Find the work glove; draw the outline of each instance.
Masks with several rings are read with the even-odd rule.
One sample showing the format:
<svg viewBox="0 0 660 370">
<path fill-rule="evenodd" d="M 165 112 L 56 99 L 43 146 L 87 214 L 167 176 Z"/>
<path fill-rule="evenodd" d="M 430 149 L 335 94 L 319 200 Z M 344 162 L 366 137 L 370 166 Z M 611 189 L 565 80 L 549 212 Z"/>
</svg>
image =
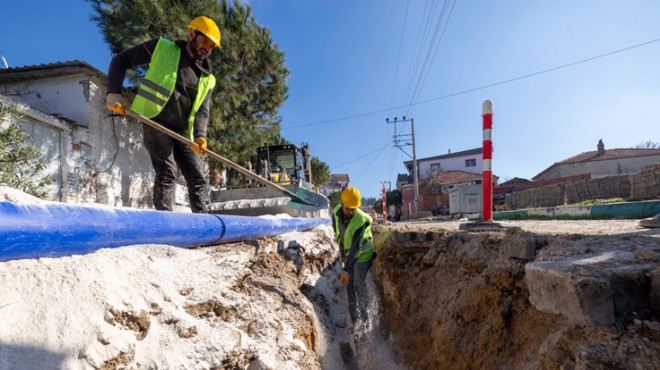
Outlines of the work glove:
<svg viewBox="0 0 660 370">
<path fill-rule="evenodd" d="M 127 101 L 121 94 L 117 93 L 108 93 L 106 99 L 106 105 L 108 109 L 118 114 L 122 115 L 126 115 L 125 109 L 128 105 Z"/>
<path fill-rule="evenodd" d="M 342 271 L 340 274 L 340 283 L 343 284 L 348 284 L 349 282 L 349 273 L 345 271 Z"/>
<path fill-rule="evenodd" d="M 207 143 L 206 139 L 202 138 L 198 138 L 194 140 L 195 144 L 196 145 L 192 145 L 192 150 L 196 153 L 200 155 L 205 155 L 204 149 L 208 148 L 207 147 Z"/>
</svg>

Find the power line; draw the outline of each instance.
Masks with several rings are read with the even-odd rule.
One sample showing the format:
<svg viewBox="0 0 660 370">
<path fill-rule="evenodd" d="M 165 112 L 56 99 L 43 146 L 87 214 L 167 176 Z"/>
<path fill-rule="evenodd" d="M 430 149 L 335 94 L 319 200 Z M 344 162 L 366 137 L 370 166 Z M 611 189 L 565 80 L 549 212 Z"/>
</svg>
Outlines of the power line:
<svg viewBox="0 0 660 370">
<path fill-rule="evenodd" d="M 406 7 L 404 15 L 404 24 L 402 30 L 400 42 L 398 53 L 397 60 L 393 82 L 392 92 L 389 106 L 391 108 L 394 98 L 394 94 L 396 85 L 396 81 L 398 74 L 400 60 L 404 37 L 407 19 L 409 0 L 406 0 Z"/>
<path fill-rule="evenodd" d="M 351 161 L 335 166 L 334 167 L 330 169 L 331 171 L 337 168 L 353 163 L 374 153 L 390 145 L 392 143 L 391 142 L 388 138 L 388 142 L 384 145 L 380 147 L 373 151 L 366 154 Z"/>
<path fill-rule="evenodd" d="M 413 61 L 410 65 L 406 79 L 408 82 L 403 93 L 400 105 L 404 105 L 408 98 L 412 94 L 413 88 L 413 82 L 417 74 L 420 62 L 423 47 L 427 42 L 427 37 L 434 13 L 437 6 L 437 2 L 432 2 L 431 8 L 427 11 L 428 6 L 429 8 L 429 0 L 427 0 L 425 6 L 423 13 L 423 27 L 421 23 L 418 31 L 416 40 L 412 55 L 414 56 Z M 424 16 L 428 13 L 428 17 Z M 421 40 L 419 39 L 421 34 Z"/>
<path fill-rule="evenodd" d="M 437 35 L 446 11 L 447 2 L 444 4 L 440 18 L 436 28 L 432 45 L 435 44 L 435 50 L 433 51 L 431 56 L 432 47 L 430 48 L 423 66 L 410 102 L 411 103 L 408 108 L 405 115 L 410 116 L 415 103 L 417 100 L 425 84 L 427 78 L 436 56 L 450 20 L 456 1 L 452 2 L 452 3 L 443 28 L 439 38 L 437 42 L 434 41 Z"/>
<path fill-rule="evenodd" d="M 660 38 L 610 52 L 551 68 L 528 74 L 512 78 L 494 83 L 464 90 L 457 92 L 433 98 L 395 107 L 391 109 L 397 109 L 419 105 L 460 95 L 469 93 L 508 83 L 543 74 L 595 60 L 647 45 L 660 41 Z M 324 124 L 341 121 L 388 112 L 390 108 L 387 108 L 369 112 L 356 114 L 334 119 L 325 120 L 312 123 L 305 124 L 282 128 L 282 130 L 314 126 Z"/>
<path fill-rule="evenodd" d="M 387 147 L 387 145 L 380 148 L 380 151 L 374 158 L 364 169 L 354 180 L 358 180 L 360 178 L 366 173 L 368 169 L 380 156 Z"/>
</svg>

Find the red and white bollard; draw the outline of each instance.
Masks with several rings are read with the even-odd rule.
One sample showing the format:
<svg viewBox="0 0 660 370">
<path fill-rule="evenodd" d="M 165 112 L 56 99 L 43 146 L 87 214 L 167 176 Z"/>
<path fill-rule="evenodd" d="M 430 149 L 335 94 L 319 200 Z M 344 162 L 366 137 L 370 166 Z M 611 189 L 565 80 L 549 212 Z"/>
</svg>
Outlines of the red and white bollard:
<svg viewBox="0 0 660 370">
<path fill-rule="evenodd" d="M 384 184 L 383 182 L 382 193 L 382 202 L 383 222 L 385 222 L 387 221 L 387 217 L 386 196 L 386 189 Z"/>
<path fill-rule="evenodd" d="M 483 215 L 483 221 L 492 221 L 492 193 L 493 189 L 492 178 L 492 153 L 493 149 L 492 136 L 492 126 L 493 104 L 491 100 L 485 100 L 482 105 L 483 131 L 483 173 L 482 177 L 483 191 L 483 207 L 482 211 Z"/>
<path fill-rule="evenodd" d="M 459 230 L 476 231 L 496 231 L 510 229 L 520 229 L 516 224 L 504 224 L 497 222 L 493 222 L 492 201 L 493 186 L 492 155 L 493 150 L 492 135 L 492 126 L 493 104 L 491 100 L 484 100 L 482 107 L 483 129 L 483 174 L 482 178 L 483 190 L 483 198 L 482 207 L 483 221 L 477 222 L 464 223 L 459 225 Z"/>
</svg>

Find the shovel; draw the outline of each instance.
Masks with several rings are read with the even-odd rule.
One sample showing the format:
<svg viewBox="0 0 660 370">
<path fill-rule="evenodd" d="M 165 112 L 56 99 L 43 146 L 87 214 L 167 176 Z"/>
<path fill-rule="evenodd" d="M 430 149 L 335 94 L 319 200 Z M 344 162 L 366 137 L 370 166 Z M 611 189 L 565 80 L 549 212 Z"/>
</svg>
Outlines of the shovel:
<svg viewBox="0 0 660 370">
<path fill-rule="evenodd" d="M 353 331 L 353 323 L 351 317 L 347 283 L 340 282 L 344 307 L 345 319 L 345 324 L 344 335 L 340 340 L 339 347 L 342 358 L 349 369 L 350 370 L 359 369 L 357 361 L 357 348 Z M 340 247 L 339 255 L 340 267 L 343 265 L 343 252 Z"/>
<path fill-rule="evenodd" d="M 270 188 L 279 192 L 285 196 L 291 198 L 287 205 L 292 208 L 298 209 L 303 211 L 312 212 L 328 208 L 328 200 L 323 195 L 315 193 L 301 187 L 294 193 L 283 187 L 265 179 L 257 174 L 250 171 L 226 158 L 223 157 L 207 149 L 203 148 L 204 153 L 210 157 L 234 169 L 240 173 L 257 181 Z M 126 113 L 130 116 L 158 131 L 167 135 L 181 142 L 192 146 L 197 144 L 191 140 L 163 126 L 158 123 L 135 112 L 130 109 L 126 108 Z"/>
<path fill-rule="evenodd" d="M 339 347 L 342 358 L 349 369 L 349 370 L 358 369 L 356 354 L 357 352 L 356 344 L 354 334 L 352 333 L 353 327 L 348 299 L 347 284 L 341 283 L 345 312 L 345 325 L 346 325 L 344 337 L 340 339 Z"/>
</svg>

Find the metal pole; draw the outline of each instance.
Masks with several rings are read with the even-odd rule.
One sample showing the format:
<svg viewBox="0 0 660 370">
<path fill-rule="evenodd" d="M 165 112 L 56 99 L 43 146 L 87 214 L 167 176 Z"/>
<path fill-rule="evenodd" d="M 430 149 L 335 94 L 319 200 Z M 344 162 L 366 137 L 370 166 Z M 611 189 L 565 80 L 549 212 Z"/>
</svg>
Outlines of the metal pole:
<svg viewBox="0 0 660 370">
<path fill-rule="evenodd" d="M 414 192 L 414 207 L 415 215 L 419 210 L 419 185 L 417 165 L 416 152 L 415 138 L 414 129 L 414 119 L 408 119 L 404 116 L 400 122 L 404 122 L 411 121 L 411 135 L 404 134 L 406 135 L 398 134 L 396 132 L 396 123 L 398 122 L 398 118 L 394 116 L 395 131 L 394 140 L 395 146 L 401 149 L 402 146 L 412 145 L 413 149 L 412 151 L 413 167 L 413 174 L 415 191 Z M 412 137 L 412 144 L 410 143 L 401 144 L 399 137 L 410 136 Z M 388 119 L 387 117 L 386 122 L 390 123 L 389 117 Z"/>
<path fill-rule="evenodd" d="M 419 189 L 418 174 L 418 170 L 416 156 L 415 134 L 414 127 L 414 120 L 415 119 L 411 118 L 412 138 L 413 163 L 413 169 L 415 192 L 414 200 L 415 206 L 415 214 L 419 213 Z"/>
<path fill-rule="evenodd" d="M 493 105 L 491 100 L 485 100 L 482 105 L 483 135 L 483 164 L 482 185 L 483 183 L 482 207 L 483 221 L 488 222 L 492 222 L 492 193 L 493 189 L 492 182 L 492 153 L 493 149 L 492 138 L 492 126 Z"/>
<path fill-rule="evenodd" d="M 383 181 L 382 188 L 382 207 L 383 217 L 382 215 L 383 222 L 386 222 L 387 220 L 387 215 L 386 196 L 386 191 L 385 184 Z"/>
</svg>

